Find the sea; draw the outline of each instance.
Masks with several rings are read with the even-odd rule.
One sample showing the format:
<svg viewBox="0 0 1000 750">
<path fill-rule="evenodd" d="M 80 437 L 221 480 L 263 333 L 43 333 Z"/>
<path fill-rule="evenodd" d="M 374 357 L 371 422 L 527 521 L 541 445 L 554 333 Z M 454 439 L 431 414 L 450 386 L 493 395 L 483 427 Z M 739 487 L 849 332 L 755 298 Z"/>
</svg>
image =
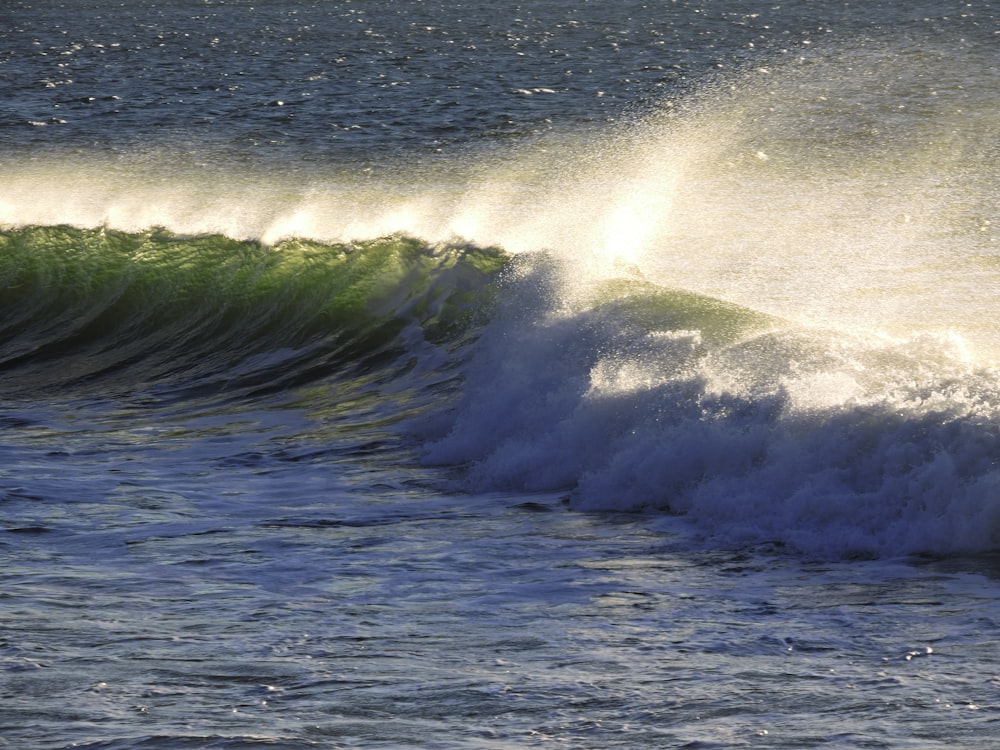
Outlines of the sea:
<svg viewBox="0 0 1000 750">
<path fill-rule="evenodd" d="M 359 748 L 606 750 L 614 748 L 992 748 L 1000 738 L 1000 4 L 985 0 L 0 0 L 0 747 L 12 750 L 281 750 Z"/>
</svg>

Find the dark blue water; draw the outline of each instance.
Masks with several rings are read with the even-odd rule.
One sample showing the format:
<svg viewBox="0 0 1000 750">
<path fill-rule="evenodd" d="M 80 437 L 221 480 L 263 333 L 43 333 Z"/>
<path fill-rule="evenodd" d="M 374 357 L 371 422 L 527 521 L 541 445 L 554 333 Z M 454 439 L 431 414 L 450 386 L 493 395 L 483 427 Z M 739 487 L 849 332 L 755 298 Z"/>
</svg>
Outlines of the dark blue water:
<svg viewBox="0 0 1000 750">
<path fill-rule="evenodd" d="M 366 161 L 406 153 L 406 158 L 460 145 L 489 144 L 559 128 L 602 125 L 644 113 L 701 86 L 719 72 L 809 53 L 811 46 L 830 42 L 858 44 L 867 39 L 900 44 L 898 54 L 919 56 L 928 45 L 948 46 L 957 51 L 988 49 L 995 40 L 997 17 L 989 3 L 896 2 L 798 4 L 673 2 L 612 4 L 602 1 L 525 3 L 495 7 L 474 3 L 406 2 L 192 2 L 166 3 L 68 2 L 8 3 L 3 13 L 4 52 L 2 143 L 10 151 L 36 153 L 42 149 L 124 151 L 168 143 L 195 154 L 206 150 L 228 159 L 284 159 L 290 168 L 315 158 Z"/>
<path fill-rule="evenodd" d="M 990 2 L 420 2 L 268 0 L 12 1 L 0 7 L 0 748 L 315 748 L 988 747 L 1000 718 L 998 563 L 1000 544 L 1000 388 L 998 104 L 1000 13 Z"/>
</svg>

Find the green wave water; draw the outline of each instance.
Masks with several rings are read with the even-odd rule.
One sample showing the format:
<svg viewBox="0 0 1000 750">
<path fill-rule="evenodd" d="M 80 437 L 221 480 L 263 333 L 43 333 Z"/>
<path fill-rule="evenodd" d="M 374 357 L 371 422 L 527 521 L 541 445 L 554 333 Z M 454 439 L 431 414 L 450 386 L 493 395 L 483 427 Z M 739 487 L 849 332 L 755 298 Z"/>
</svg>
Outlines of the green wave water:
<svg viewBox="0 0 1000 750">
<path fill-rule="evenodd" d="M 459 244 L 431 245 L 407 236 L 390 236 L 363 242 L 332 244 L 296 239 L 270 245 L 216 235 L 184 237 L 159 229 L 135 233 L 112 230 L 30 226 L 0 232 L 0 365 L 7 392 L 68 385 L 106 387 L 112 382 L 139 383 L 172 379 L 189 384 L 200 380 L 233 389 L 241 378 L 275 390 L 343 369 L 355 370 L 400 353 L 402 330 L 416 324 L 425 339 L 440 344 L 459 339 L 489 305 L 494 280 L 508 260 L 501 251 Z M 278 367 L 239 366 L 279 349 L 283 353 Z"/>
</svg>

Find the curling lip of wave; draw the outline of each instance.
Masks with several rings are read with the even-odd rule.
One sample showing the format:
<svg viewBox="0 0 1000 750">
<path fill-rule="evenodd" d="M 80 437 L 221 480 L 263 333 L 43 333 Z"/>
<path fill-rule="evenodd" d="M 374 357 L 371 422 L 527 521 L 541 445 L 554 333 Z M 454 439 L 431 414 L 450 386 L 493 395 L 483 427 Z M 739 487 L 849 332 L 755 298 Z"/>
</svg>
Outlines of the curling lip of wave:
<svg viewBox="0 0 1000 750">
<path fill-rule="evenodd" d="M 398 357 L 405 346 L 401 335 L 407 326 L 417 326 L 427 340 L 442 342 L 457 339 L 476 321 L 494 279 L 507 260 L 502 252 L 459 243 L 432 245 L 409 237 L 391 236 L 365 242 L 332 244 L 296 239 L 270 246 L 216 235 L 185 237 L 157 229 L 134 233 L 102 229 L 32 226 L 0 232 L 0 279 L 3 284 L 0 367 L 6 390 L 20 391 L 75 384 L 104 388 L 110 383 L 157 383 L 239 391 L 237 383 L 275 390 Z"/>
<path fill-rule="evenodd" d="M 682 515 L 716 543 L 749 544 L 773 540 L 819 556 L 979 553 L 1000 549 L 1000 391 L 996 371 L 969 361 L 959 339 L 928 334 L 898 339 L 799 327 L 738 308 L 639 284 L 612 284 L 572 311 L 548 307 L 549 284 L 559 284 L 560 270 L 529 256 L 518 256 L 514 280 L 505 287 L 498 314 L 476 343 L 465 374 L 465 394 L 449 419 L 428 437 L 425 460 L 464 468 L 463 488 L 475 490 L 568 491 L 571 505 L 582 510 L 619 511 L 653 510 Z"/>
</svg>

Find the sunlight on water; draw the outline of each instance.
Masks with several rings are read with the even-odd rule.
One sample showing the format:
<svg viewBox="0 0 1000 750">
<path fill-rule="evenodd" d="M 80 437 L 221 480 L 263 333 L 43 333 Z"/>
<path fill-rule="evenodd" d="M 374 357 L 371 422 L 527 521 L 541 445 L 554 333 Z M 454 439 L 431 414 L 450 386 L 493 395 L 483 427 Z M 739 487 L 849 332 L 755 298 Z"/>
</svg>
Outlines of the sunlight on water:
<svg viewBox="0 0 1000 750">
<path fill-rule="evenodd" d="M 207 159 L 197 170 L 174 165 L 169 154 L 152 153 L 109 169 L 82 162 L 67 176 L 65 163 L 7 166 L 3 178 L 9 189 L 0 205 L 0 223 L 106 225 L 136 231 L 156 224 L 184 233 L 215 232 L 272 243 L 289 236 L 348 241 L 402 232 L 433 241 L 461 238 L 516 253 L 546 249 L 573 261 L 565 292 L 571 298 L 602 279 L 630 272 L 805 324 L 906 336 L 915 331 L 962 334 L 980 357 L 1000 353 L 1000 325 L 991 311 L 1000 282 L 996 175 L 982 168 L 982 147 L 996 139 L 996 119 L 988 116 L 992 99 L 963 97 L 961 82 L 935 88 L 935 81 L 976 79 L 980 71 L 951 71 L 944 53 L 927 50 L 922 61 L 901 60 L 891 48 L 879 53 L 833 49 L 719 81 L 688 101 L 608 133 L 556 133 L 456 163 L 446 158 L 413 168 L 362 172 L 295 170 L 236 173 Z"/>
</svg>

